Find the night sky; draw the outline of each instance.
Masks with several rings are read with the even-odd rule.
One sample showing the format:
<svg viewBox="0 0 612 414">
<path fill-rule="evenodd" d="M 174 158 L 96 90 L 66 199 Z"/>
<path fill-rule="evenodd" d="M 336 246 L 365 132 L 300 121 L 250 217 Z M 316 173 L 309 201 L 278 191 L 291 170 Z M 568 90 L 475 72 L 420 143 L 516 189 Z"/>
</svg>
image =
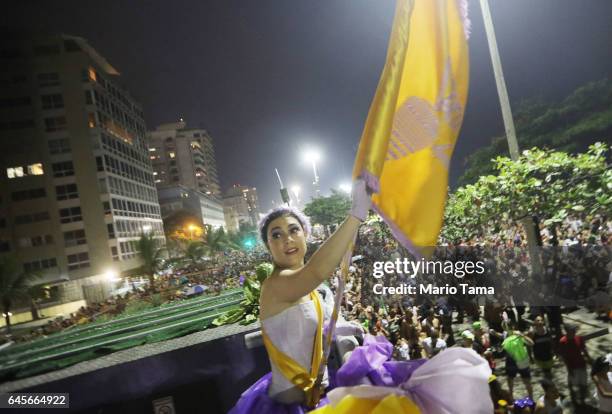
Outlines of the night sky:
<svg viewBox="0 0 612 414">
<path fill-rule="evenodd" d="M 258 187 L 261 208 L 265 211 L 280 200 L 274 168 L 278 168 L 286 185 L 297 183 L 309 191 L 313 170 L 301 160 L 303 151 L 311 145 L 323 153 L 319 168 L 323 192 L 349 181 L 358 141 L 384 62 L 395 2 L 390 0 L 250 0 L 126 1 L 117 0 L 41 1 L 4 1 L 0 25 L 83 36 L 122 74 L 121 82 L 143 106 L 148 130 L 183 117 L 190 127 L 205 127 L 213 137 L 222 189 L 237 183 Z M 612 71 L 612 2 L 608 0 L 489 0 L 511 102 L 539 94 L 549 100 L 560 99 L 585 82 L 609 76 Z M 478 0 L 469 0 L 472 31 L 470 42 L 471 70 L 470 91 L 465 119 L 451 167 L 451 183 L 461 174 L 465 156 L 504 131 Z"/>
</svg>

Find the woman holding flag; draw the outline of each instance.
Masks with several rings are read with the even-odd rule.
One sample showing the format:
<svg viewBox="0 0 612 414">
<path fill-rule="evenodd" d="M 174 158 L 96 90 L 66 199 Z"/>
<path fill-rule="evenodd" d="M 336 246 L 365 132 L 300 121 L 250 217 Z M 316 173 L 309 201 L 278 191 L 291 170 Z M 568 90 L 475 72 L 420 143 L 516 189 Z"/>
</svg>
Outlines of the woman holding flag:
<svg viewBox="0 0 612 414">
<path fill-rule="evenodd" d="M 327 377 L 325 363 L 330 341 L 333 336 L 344 284 L 340 277 L 333 312 L 326 312 L 315 288 L 330 276 L 344 255 L 342 270 L 346 273 L 356 231 L 371 205 L 383 218 L 397 239 L 416 256 L 427 255 L 435 245 L 442 222 L 448 182 L 448 166 L 461 124 L 466 101 L 469 69 L 467 47 L 469 28 L 466 0 L 398 0 L 385 66 L 365 125 L 353 171 L 356 178 L 350 215 L 304 266 L 305 236 L 309 231 L 307 220 L 293 210 L 283 209 L 268 215 L 262 222 L 261 235 L 274 260 L 275 270 L 263 286 L 260 301 L 263 339 L 273 370 L 245 392 L 231 413 L 301 413 L 314 409 L 313 413 L 373 414 L 378 413 L 441 414 L 462 413 L 487 414 L 494 411 L 487 384 L 491 371 L 486 361 L 471 349 L 451 348 L 428 360 L 390 361 L 394 348 L 384 337 L 364 335 L 364 345 L 356 348 L 330 381 Z M 336 387 L 323 393 L 323 388 L 329 383 Z M 337 333 L 341 335 L 343 321 L 339 321 Z M 328 316 L 330 320 L 328 328 L 323 327 Z M 374 194 L 371 203 L 368 191 Z"/>
<path fill-rule="evenodd" d="M 271 255 L 275 269 L 262 285 L 260 300 L 260 315 L 263 340 L 270 360 L 272 371 L 243 394 L 232 413 L 260 413 L 303 412 L 304 407 L 314 408 L 319 402 L 323 391 L 329 384 L 323 349 L 323 337 L 325 321 L 330 321 L 333 305 L 331 291 L 327 290 L 323 301 L 317 288 L 332 275 L 349 247 L 361 223 L 367 216 L 371 203 L 365 184 L 362 180 L 357 180 L 353 188 L 350 214 L 334 233 L 313 255 L 305 265 L 306 239 L 310 231 L 309 220 L 296 209 L 284 207 L 273 210 L 260 222 L 260 236 Z M 336 333 L 340 336 L 362 335 L 363 331 L 359 324 L 339 320 L 336 326 Z"/>
<path fill-rule="evenodd" d="M 323 347 L 325 335 L 333 335 L 329 325 L 334 301 L 328 287 L 323 300 L 318 288 L 321 283 L 331 276 L 352 242 L 360 224 L 367 216 L 371 204 L 364 180 L 356 180 L 352 194 L 352 207 L 348 217 L 336 231 L 313 255 L 305 265 L 306 238 L 310 231 L 309 220 L 294 208 L 282 207 L 271 211 L 260 223 L 260 236 L 271 254 L 274 264 L 274 272 L 263 282 L 260 300 L 260 314 L 263 340 L 270 360 L 271 371 L 246 390 L 230 413 L 301 414 L 314 409 L 316 413 L 461 413 L 466 412 L 485 413 L 492 404 L 488 398 L 487 377 L 491 374 L 487 363 L 474 352 L 463 348 L 450 349 L 430 360 L 390 361 L 394 347 L 382 336 L 365 335 L 364 345 L 356 347 L 334 377 L 329 379 Z M 340 317 L 335 328 L 336 338 L 364 333 L 360 325 L 346 322 Z M 441 390 L 461 387 L 462 392 L 459 398 Z M 474 402 L 473 397 L 480 394 L 481 398 Z M 330 383 L 339 387 L 331 390 Z"/>
</svg>

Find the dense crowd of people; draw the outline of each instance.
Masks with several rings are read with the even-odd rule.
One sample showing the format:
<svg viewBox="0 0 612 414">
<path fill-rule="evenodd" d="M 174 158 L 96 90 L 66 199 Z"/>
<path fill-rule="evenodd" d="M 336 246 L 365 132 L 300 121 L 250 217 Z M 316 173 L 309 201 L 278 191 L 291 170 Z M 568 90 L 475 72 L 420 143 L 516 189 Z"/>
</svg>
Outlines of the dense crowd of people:
<svg viewBox="0 0 612 414">
<path fill-rule="evenodd" d="M 65 316 L 58 316 L 46 321 L 46 323 L 33 329 L 12 336 L 12 340 L 19 342 L 25 342 L 102 319 L 107 319 L 121 315 L 129 305 L 141 302 L 149 302 L 154 305 L 182 300 L 188 296 L 189 288 L 198 285 L 206 287 L 204 292 L 208 294 L 217 294 L 227 289 L 239 287 L 240 275 L 250 275 L 253 271 L 253 263 L 262 259 L 262 251 L 232 251 L 223 253 L 215 262 L 203 262 L 199 264 L 190 264 L 172 267 L 158 275 L 153 286 L 147 285 L 143 277 L 136 277 L 124 282 L 124 292 L 112 295 L 104 301 L 88 304 Z"/>
<path fill-rule="evenodd" d="M 395 346 L 394 359 L 399 360 L 431 358 L 450 347 L 457 346 L 470 348 L 485 358 L 494 373 L 490 380 L 491 396 L 498 412 L 563 413 L 571 403 L 581 408 L 588 398 L 590 387 L 595 390 L 601 412 L 612 412 L 612 387 L 609 374 L 612 354 L 589 355 L 584 339 L 573 325 L 563 323 L 562 310 L 568 311 L 579 305 L 587 307 L 608 323 L 612 317 L 610 297 L 612 286 L 612 223 L 599 216 L 587 221 L 569 217 L 553 231 L 541 225 L 540 272 L 532 268 L 523 227 L 507 225 L 492 229 L 485 236 L 453 242 L 442 239 L 431 260 L 451 261 L 482 260 L 490 277 L 486 283 L 496 288 L 495 295 L 376 295 L 373 288 L 376 283 L 392 286 L 421 283 L 473 283 L 474 279 L 450 277 L 440 279 L 441 274 L 419 274 L 413 277 L 397 272 L 386 273 L 382 279 L 371 277 L 374 261 L 390 261 L 413 256 L 396 242 L 381 222 L 362 225 L 346 283 L 342 309 L 345 319 L 357 321 L 372 335 L 383 335 Z M 56 318 L 22 338 L 28 340 L 96 320 L 102 315 L 116 316 L 135 300 L 149 300 L 155 295 L 162 295 L 164 302 L 182 299 L 185 287 L 204 284 L 210 292 L 218 292 L 240 285 L 244 278 L 252 276 L 256 264 L 267 259 L 267 254 L 261 247 L 248 252 L 236 251 L 221 253 L 214 262 L 171 269 L 159 275 L 154 286 L 133 289 L 100 303 L 85 306 L 66 318 Z M 562 369 L 556 360 L 562 361 L 567 375 L 567 384 L 561 384 L 553 371 Z M 526 395 L 517 394 L 515 383 L 517 375 L 521 378 Z M 570 398 L 560 395 L 559 389 L 568 389 Z M 533 371 L 538 372 L 539 385 L 533 382 Z M 320 240 L 315 240 L 311 250 L 315 250 Z"/>
<path fill-rule="evenodd" d="M 358 259 L 350 268 L 345 290 L 344 317 L 348 320 L 358 320 L 369 334 L 383 335 L 395 345 L 395 360 L 430 358 L 452 346 L 470 347 L 487 360 L 494 374 L 490 380 L 491 393 L 497 412 L 563 413 L 572 403 L 580 413 L 587 399 L 590 385 L 594 388 L 601 412 L 612 412 L 612 376 L 609 371 L 612 360 L 612 347 L 598 357 L 589 355 L 583 338 L 572 324 L 564 324 L 562 313 L 582 304 L 609 323 L 612 318 L 610 295 L 612 286 L 611 247 L 610 242 L 611 224 L 598 217 L 586 223 L 577 219 L 568 219 L 558 228 L 555 236 L 542 227 L 542 247 L 539 251 L 542 263 L 541 275 L 535 275 L 530 264 L 525 234 L 519 226 L 506 226 L 499 235 L 473 239 L 454 244 L 443 242 L 444 246 L 435 250 L 432 260 L 482 260 L 486 265 L 491 284 L 495 285 L 497 294 L 477 297 L 461 295 L 378 295 L 373 293 L 374 284 L 382 283 L 388 286 L 434 282 L 440 274 L 419 274 L 415 279 L 391 271 L 381 280 L 371 276 L 375 260 L 393 261 L 398 258 L 411 256 L 380 226 L 363 227 L 355 254 Z M 560 384 L 553 374 L 555 360 L 563 361 L 568 383 Z M 515 381 L 519 375 L 526 391 L 526 395 L 517 395 Z M 531 375 L 536 370 L 541 381 L 535 392 Z M 561 384 L 569 391 L 569 398 L 561 398 L 559 391 Z M 460 283 L 470 283 L 467 277 Z M 452 276 L 444 281 L 452 282 Z"/>
</svg>

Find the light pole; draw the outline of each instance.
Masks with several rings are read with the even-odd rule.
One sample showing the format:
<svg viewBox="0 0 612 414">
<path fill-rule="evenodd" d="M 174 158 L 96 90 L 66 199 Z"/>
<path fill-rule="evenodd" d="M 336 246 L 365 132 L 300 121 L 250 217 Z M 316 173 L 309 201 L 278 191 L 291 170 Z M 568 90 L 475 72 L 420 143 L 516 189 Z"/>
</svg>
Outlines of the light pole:
<svg viewBox="0 0 612 414">
<path fill-rule="evenodd" d="M 496 40 L 495 32 L 489 7 L 488 0 L 480 0 L 486 34 L 490 52 L 502 114 L 510 153 L 512 160 L 517 161 L 520 155 L 520 151 L 517 139 L 510 105 L 505 81 Z M 533 273 L 539 276 L 542 274 L 542 267 L 540 262 L 536 230 L 539 232 L 532 217 L 528 217 L 521 220 L 527 236 L 528 247 L 532 264 Z"/>
<path fill-rule="evenodd" d="M 294 195 L 294 197 L 296 201 L 296 206 L 299 207 L 300 200 L 299 197 L 300 187 L 297 185 L 293 185 L 292 187 L 291 185 L 291 190 Z"/>
<path fill-rule="evenodd" d="M 320 187 L 319 178 L 317 170 L 316 163 L 319 159 L 319 154 L 316 152 L 312 151 L 305 153 L 305 157 L 306 161 L 312 163 L 314 178 L 313 184 L 315 192 L 315 197 L 320 197 Z"/>
<path fill-rule="evenodd" d="M 282 202 L 287 204 L 287 206 L 290 206 L 290 201 L 289 194 L 287 190 L 283 185 L 283 183 L 277 168 L 275 168 L 275 170 L 280 186 L 280 191 Z"/>
</svg>

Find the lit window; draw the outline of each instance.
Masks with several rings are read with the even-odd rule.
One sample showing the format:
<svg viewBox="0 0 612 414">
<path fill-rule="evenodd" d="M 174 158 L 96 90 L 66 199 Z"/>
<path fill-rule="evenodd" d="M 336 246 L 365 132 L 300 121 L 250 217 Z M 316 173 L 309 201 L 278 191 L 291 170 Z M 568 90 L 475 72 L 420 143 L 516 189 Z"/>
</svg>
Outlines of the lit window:
<svg viewBox="0 0 612 414">
<path fill-rule="evenodd" d="M 7 168 L 7 176 L 9 179 L 23 177 L 24 175 L 23 167 L 19 166 L 20 167 L 13 167 Z"/>
<path fill-rule="evenodd" d="M 153 172 L 153 175 L 156 176 L 159 174 L 157 172 Z"/>
<path fill-rule="evenodd" d="M 175 152 L 169 152 L 168 154 L 171 159 L 174 159 L 175 157 Z"/>
<path fill-rule="evenodd" d="M 94 69 L 90 67 L 88 70 L 88 74 L 90 79 L 94 81 L 97 81 L 97 78 L 96 73 Z"/>
<path fill-rule="evenodd" d="M 155 152 L 156 150 L 156 148 L 151 147 L 150 149 L 149 147 L 149 152 Z"/>
<path fill-rule="evenodd" d="M 88 116 L 88 127 L 91 128 L 95 128 L 96 126 L 96 118 L 94 113 L 89 113 Z"/>
<path fill-rule="evenodd" d="M 43 175 L 44 173 L 43 167 L 42 163 L 36 163 L 28 165 L 28 174 L 31 175 Z"/>
</svg>

